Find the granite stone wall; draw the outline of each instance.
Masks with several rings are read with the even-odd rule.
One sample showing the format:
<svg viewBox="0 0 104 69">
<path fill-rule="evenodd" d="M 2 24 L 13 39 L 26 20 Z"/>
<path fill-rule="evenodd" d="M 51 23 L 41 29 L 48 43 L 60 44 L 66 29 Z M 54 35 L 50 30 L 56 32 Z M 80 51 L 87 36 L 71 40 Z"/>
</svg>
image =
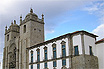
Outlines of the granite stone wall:
<svg viewBox="0 0 104 69">
<path fill-rule="evenodd" d="M 85 55 L 82 55 L 78 56 L 74 56 L 72 59 L 72 69 L 98 69 L 98 58 L 95 56 Z"/>
</svg>

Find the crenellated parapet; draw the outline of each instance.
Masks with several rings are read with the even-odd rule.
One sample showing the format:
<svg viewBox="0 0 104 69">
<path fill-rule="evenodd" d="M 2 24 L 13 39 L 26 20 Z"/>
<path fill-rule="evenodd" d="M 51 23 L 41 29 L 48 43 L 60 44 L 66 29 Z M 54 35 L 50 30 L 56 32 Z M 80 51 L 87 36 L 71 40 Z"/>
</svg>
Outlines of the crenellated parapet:
<svg viewBox="0 0 104 69">
<path fill-rule="evenodd" d="M 10 32 L 15 32 L 19 33 L 19 25 L 16 24 L 16 20 L 15 19 L 13 24 L 13 21 L 7 30 L 7 25 L 5 28 L 5 35 Z"/>
<path fill-rule="evenodd" d="M 20 25 L 21 25 L 31 20 L 31 21 L 40 22 L 38 23 L 43 23 L 44 25 L 44 16 L 43 18 L 44 15 L 42 13 L 42 18 L 40 20 L 38 17 L 34 12 L 33 14 L 33 8 L 32 10 L 31 8 L 30 13 L 28 13 L 23 21 L 22 22 L 22 17 L 20 17 Z"/>
</svg>

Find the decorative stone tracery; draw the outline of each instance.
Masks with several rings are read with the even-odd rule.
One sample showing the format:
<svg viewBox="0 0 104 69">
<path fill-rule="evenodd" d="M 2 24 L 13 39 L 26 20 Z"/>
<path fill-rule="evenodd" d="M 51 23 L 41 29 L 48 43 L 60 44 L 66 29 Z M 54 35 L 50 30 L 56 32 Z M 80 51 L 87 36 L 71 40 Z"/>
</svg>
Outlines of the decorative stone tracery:
<svg viewBox="0 0 104 69">
<path fill-rule="evenodd" d="M 9 54 L 8 52 L 9 62 L 9 68 L 11 69 L 15 69 L 16 65 L 16 45 L 15 44 L 11 44 L 9 48 Z"/>
</svg>

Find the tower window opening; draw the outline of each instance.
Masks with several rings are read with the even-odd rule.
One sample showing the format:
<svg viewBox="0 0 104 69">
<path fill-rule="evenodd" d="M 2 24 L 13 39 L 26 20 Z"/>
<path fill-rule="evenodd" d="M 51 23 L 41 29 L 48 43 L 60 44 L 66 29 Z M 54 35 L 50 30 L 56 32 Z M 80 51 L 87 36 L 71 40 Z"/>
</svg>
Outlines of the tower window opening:
<svg viewBox="0 0 104 69">
<path fill-rule="evenodd" d="M 26 25 L 24 25 L 24 34 L 26 31 Z"/>
<path fill-rule="evenodd" d="M 9 39 L 9 35 L 7 35 L 7 42 Z"/>
</svg>

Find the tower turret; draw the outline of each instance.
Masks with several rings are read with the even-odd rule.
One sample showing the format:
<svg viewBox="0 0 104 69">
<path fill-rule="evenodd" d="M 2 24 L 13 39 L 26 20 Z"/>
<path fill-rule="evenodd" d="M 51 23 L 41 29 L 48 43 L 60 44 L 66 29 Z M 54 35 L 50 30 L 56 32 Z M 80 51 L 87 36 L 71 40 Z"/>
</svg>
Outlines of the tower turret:
<svg viewBox="0 0 104 69">
<path fill-rule="evenodd" d="M 7 25 L 5 28 L 5 34 L 7 31 Z"/>
<path fill-rule="evenodd" d="M 16 20 L 14 20 L 14 24 L 16 24 Z"/>
<path fill-rule="evenodd" d="M 30 12 L 31 13 L 33 13 L 33 9 L 31 7 Z"/>
<path fill-rule="evenodd" d="M 22 23 L 22 14 L 20 17 L 20 26 Z"/>
<path fill-rule="evenodd" d="M 7 30 L 7 25 L 5 28 L 5 38 L 8 34 L 10 36 L 8 37 L 9 39 L 10 40 L 14 38 L 19 35 L 19 27 L 16 23 L 16 20 L 14 20 L 14 25 L 13 22 L 11 24 L 9 28 Z M 15 34 L 15 35 L 14 36 L 14 34 Z M 7 40 L 8 40 L 8 39 L 7 38 Z"/>
<path fill-rule="evenodd" d="M 42 22 L 44 22 L 44 15 L 42 13 Z"/>
</svg>

